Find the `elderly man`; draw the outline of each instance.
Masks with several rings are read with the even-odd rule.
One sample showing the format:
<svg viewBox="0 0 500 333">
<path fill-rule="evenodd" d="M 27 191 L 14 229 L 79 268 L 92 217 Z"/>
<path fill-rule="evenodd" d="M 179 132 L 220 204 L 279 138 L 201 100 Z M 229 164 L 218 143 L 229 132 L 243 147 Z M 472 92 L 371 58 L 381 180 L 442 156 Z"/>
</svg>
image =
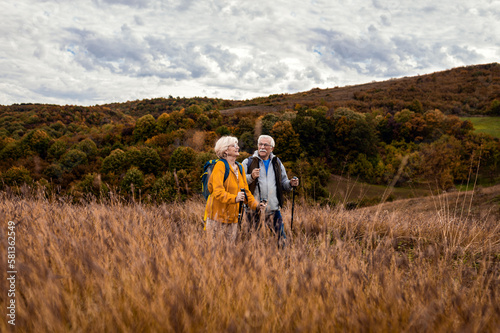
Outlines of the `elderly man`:
<svg viewBox="0 0 500 333">
<path fill-rule="evenodd" d="M 265 224 L 278 235 L 278 241 L 284 241 L 285 237 L 282 217 L 279 209 L 283 206 L 283 191 L 292 191 L 292 187 L 299 186 L 299 179 L 295 178 L 289 180 L 284 166 L 281 162 L 278 157 L 273 154 L 275 143 L 272 137 L 265 135 L 261 135 L 258 139 L 258 150 L 254 152 L 254 155 L 246 159 L 242 163 L 246 170 L 246 175 L 250 190 L 257 200 L 262 201 L 267 200 L 267 206 L 265 216 Z M 260 229 L 260 211 L 248 211 L 247 216 L 250 224 L 250 228 L 255 230 Z"/>
</svg>

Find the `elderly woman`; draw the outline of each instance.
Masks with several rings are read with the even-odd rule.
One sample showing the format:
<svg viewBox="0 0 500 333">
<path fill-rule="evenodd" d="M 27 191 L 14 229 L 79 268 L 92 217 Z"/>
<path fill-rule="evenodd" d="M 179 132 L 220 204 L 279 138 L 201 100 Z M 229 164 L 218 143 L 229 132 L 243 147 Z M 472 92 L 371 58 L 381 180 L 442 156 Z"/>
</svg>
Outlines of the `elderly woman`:
<svg viewBox="0 0 500 333">
<path fill-rule="evenodd" d="M 223 234 L 229 240 L 233 242 L 237 239 L 239 204 L 245 202 L 255 211 L 259 205 L 249 190 L 247 181 L 243 167 L 241 172 L 236 160 L 239 155 L 238 139 L 230 136 L 223 136 L 217 142 L 215 146 L 215 152 L 218 157 L 227 161 L 230 169 L 229 175 L 224 183 L 224 176 L 226 165 L 223 161 L 217 162 L 213 168 L 207 187 L 211 194 L 207 200 L 206 211 L 206 229 L 212 236 L 216 234 Z M 265 207 L 264 202 L 260 206 Z M 245 192 L 240 191 L 243 188 Z"/>
</svg>

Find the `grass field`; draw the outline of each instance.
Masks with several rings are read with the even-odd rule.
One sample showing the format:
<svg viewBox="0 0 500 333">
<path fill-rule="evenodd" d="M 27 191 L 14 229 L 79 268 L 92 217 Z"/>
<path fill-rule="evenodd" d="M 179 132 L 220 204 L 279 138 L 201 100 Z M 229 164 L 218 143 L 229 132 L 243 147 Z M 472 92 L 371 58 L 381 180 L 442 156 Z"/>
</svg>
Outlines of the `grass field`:
<svg viewBox="0 0 500 333">
<path fill-rule="evenodd" d="M 487 134 L 500 139 L 500 117 L 459 117 L 463 121 L 468 120 L 472 122 L 474 126 L 475 131 Z"/>
<path fill-rule="evenodd" d="M 344 204 L 351 202 L 362 202 L 364 200 L 372 204 L 377 204 L 382 202 L 385 200 L 402 199 L 428 196 L 433 194 L 432 189 L 404 187 L 404 188 L 391 187 L 380 185 L 374 185 L 360 182 L 354 178 L 349 178 L 333 175 L 332 176 L 328 185 L 328 190 L 335 199 Z"/>
<path fill-rule="evenodd" d="M 289 245 L 283 250 L 278 250 L 271 235 L 250 235 L 243 232 L 235 244 L 208 239 L 201 224 L 203 202 L 149 206 L 138 203 L 124 203 L 115 198 L 103 203 L 91 202 L 74 205 L 64 200 L 49 200 L 43 197 L 22 198 L 1 192 L 0 197 L 0 215 L 4 220 L 0 231 L 1 239 L 7 240 L 7 220 L 15 221 L 17 279 L 16 292 L 16 332 L 257 332 L 339 332 L 497 332 L 500 325 L 500 228 L 497 215 L 483 209 L 476 214 L 470 212 L 468 205 L 470 195 L 463 197 L 433 197 L 434 210 L 417 209 L 419 200 L 394 202 L 390 205 L 350 211 L 306 205 L 297 200 L 295 210 L 294 233 L 289 233 L 290 209 L 283 210 Z M 7 310 L 6 270 L 2 270 L 0 308 Z M 6 332 L 9 325 L 5 316 L 0 323 L 0 331 Z M 0 257 L 7 258 L 7 245 L 0 246 Z M 486 201 L 479 193 L 478 200 Z"/>
</svg>

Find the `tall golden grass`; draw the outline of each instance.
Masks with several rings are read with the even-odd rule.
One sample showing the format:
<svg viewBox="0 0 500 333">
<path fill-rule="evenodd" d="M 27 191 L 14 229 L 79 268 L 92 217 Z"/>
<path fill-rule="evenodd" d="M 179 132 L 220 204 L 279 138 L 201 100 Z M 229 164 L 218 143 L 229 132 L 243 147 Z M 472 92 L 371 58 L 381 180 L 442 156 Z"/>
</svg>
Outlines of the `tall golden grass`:
<svg viewBox="0 0 500 333">
<path fill-rule="evenodd" d="M 111 199 L 104 203 L 92 202 L 75 204 L 59 199 L 48 200 L 42 196 L 26 198 L 0 192 L 0 215 L 2 219 L 0 258 L 7 258 L 6 242 L 7 220 L 16 221 L 17 266 L 18 270 L 16 328 L 20 332 L 220 332 L 225 331 L 320 332 L 498 332 L 500 325 L 500 228 L 498 221 L 474 219 L 438 213 L 432 215 L 406 214 L 403 206 L 396 212 L 351 211 L 299 204 L 295 208 L 294 234 L 289 231 L 290 211 L 284 210 L 288 239 L 286 248 L 279 251 L 272 236 L 242 234 L 234 245 L 208 239 L 201 224 L 204 203 L 197 201 L 157 206 Z M 7 314 L 7 288 L 5 269 L 0 287 L 0 307 Z M 5 315 L 0 324 L 0 332 L 10 328 Z"/>
</svg>

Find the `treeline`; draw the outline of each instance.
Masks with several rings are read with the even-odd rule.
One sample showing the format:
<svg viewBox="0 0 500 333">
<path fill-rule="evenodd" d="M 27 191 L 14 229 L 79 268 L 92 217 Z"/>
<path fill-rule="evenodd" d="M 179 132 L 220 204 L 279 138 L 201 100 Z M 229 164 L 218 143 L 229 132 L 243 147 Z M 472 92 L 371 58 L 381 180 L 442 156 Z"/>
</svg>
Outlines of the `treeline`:
<svg viewBox="0 0 500 333">
<path fill-rule="evenodd" d="M 349 175 L 373 184 L 419 185 L 431 182 L 433 187 L 446 189 L 467 181 L 479 166 L 479 175 L 486 181 L 493 182 L 499 177 L 500 141 L 490 136 L 474 133 L 472 123 L 434 109 L 426 110 L 404 109 L 400 111 L 378 108 L 366 113 L 360 113 L 348 107 L 329 108 L 318 103 L 314 108 L 297 104 L 294 108 L 273 113 L 261 114 L 252 112 L 226 113 L 220 111 L 228 105 L 222 100 L 169 98 L 135 103 L 135 111 L 142 105 L 154 106 L 156 111 L 137 117 L 131 110 L 111 105 L 88 107 L 27 104 L 0 107 L 0 186 L 14 188 L 24 183 L 58 194 L 69 194 L 77 198 L 88 196 L 107 196 L 110 192 L 154 202 L 182 200 L 200 193 L 200 178 L 203 162 L 214 157 L 213 146 L 219 136 L 233 135 L 239 138 L 242 151 L 240 161 L 254 152 L 258 135 L 269 134 L 276 139 L 275 152 L 285 164 L 290 176 L 296 175 L 301 178 L 300 192 L 307 198 L 324 201 L 332 200 L 326 188 L 332 174 Z"/>
</svg>

